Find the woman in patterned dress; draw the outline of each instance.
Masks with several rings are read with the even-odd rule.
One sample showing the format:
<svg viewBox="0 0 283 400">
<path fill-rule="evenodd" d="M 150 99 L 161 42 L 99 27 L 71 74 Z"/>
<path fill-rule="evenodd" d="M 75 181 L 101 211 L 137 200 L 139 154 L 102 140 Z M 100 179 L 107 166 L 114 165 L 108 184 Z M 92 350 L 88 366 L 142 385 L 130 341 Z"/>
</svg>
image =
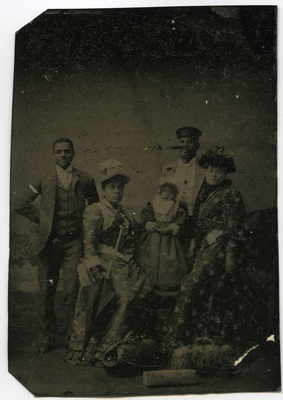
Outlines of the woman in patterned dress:
<svg viewBox="0 0 283 400">
<path fill-rule="evenodd" d="M 193 344 L 203 338 L 209 338 L 217 345 L 229 344 L 240 353 L 247 345 L 247 340 L 252 340 L 257 315 L 261 311 L 254 306 L 255 302 L 252 296 L 252 284 L 245 274 L 244 249 L 247 235 L 245 222 L 246 212 L 242 196 L 227 177 L 228 173 L 235 172 L 236 168 L 233 159 L 223 154 L 223 147 L 221 145 L 201 156 L 198 162 L 201 167 L 206 169 L 206 177 L 200 190 L 195 207 L 196 225 L 194 238 L 189 246 L 189 257 L 195 258 L 192 271 L 183 279 L 171 321 L 168 333 L 165 339 L 165 345 L 172 349 Z"/>
</svg>

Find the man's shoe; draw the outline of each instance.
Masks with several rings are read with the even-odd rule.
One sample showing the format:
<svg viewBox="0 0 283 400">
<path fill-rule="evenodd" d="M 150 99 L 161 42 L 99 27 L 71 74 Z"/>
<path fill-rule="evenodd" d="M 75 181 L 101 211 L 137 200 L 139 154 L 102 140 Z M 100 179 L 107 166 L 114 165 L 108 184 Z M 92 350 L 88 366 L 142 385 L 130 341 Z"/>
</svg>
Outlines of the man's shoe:
<svg viewBox="0 0 283 400">
<path fill-rule="evenodd" d="M 47 353 L 51 351 L 52 351 L 53 347 L 54 349 L 54 344 L 49 342 L 44 342 L 46 343 L 41 343 L 38 349 L 38 353 L 41 354 Z"/>
</svg>

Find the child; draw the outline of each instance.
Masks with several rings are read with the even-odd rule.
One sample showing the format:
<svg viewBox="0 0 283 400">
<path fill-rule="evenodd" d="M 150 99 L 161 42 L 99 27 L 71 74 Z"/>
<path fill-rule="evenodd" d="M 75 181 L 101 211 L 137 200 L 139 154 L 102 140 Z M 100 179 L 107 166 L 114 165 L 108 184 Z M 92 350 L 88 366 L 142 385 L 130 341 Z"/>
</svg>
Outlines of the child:
<svg viewBox="0 0 283 400">
<path fill-rule="evenodd" d="M 177 186 L 167 178 L 160 178 L 158 192 L 151 202 L 149 202 L 141 214 L 141 223 L 144 229 L 143 233 L 140 240 L 138 257 L 140 261 L 152 282 L 162 290 L 166 290 L 176 288 L 180 285 L 182 279 L 186 273 L 186 264 L 184 256 L 182 253 L 177 235 L 180 229 L 180 225 L 183 223 L 187 216 L 187 211 L 176 200 L 178 192 Z"/>
</svg>

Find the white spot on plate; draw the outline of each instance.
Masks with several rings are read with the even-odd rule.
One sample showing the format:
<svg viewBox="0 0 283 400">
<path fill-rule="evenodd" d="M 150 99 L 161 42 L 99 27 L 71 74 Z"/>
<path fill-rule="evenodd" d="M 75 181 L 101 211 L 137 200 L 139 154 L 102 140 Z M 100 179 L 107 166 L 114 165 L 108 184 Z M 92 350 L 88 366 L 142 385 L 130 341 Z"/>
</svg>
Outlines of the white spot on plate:
<svg viewBox="0 0 283 400">
<path fill-rule="evenodd" d="M 257 345 L 255 346 L 254 346 L 248 350 L 239 358 L 234 362 L 234 366 L 237 366 L 249 353 L 251 351 L 257 348 L 259 346 Z"/>
<path fill-rule="evenodd" d="M 30 183 L 29 187 L 34 193 L 38 194 L 38 192 Z"/>
<path fill-rule="evenodd" d="M 274 341 L 275 343 L 275 340 L 274 335 L 272 335 L 268 337 L 266 341 Z"/>
</svg>

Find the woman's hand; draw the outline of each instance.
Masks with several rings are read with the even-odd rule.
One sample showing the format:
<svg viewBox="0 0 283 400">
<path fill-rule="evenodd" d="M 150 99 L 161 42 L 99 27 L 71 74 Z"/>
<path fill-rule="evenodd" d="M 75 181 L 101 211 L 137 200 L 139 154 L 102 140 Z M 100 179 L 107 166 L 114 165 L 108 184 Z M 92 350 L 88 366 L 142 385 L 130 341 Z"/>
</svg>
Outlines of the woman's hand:
<svg viewBox="0 0 283 400">
<path fill-rule="evenodd" d="M 98 256 L 97 256 L 84 260 L 85 264 L 91 276 L 95 279 L 102 279 L 106 277 L 108 269 L 109 264 Z"/>
<path fill-rule="evenodd" d="M 223 235 L 223 230 L 218 230 L 216 229 L 212 231 L 208 234 L 207 233 L 206 239 L 209 245 L 213 244 L 217 239 L 218 237 Z"/>
<path fill-rule="evenodd" d="M 155 230 L 156 226 L 156 222 L 154 222 L 148 221 L 145 226 L 146 230 L 151 232 Z"/>
<path fill-rule="evenodd" d="M 96 279 L 102 279 L 106 277 L 107 273 L 107 271 L 104 265 L 97 265 L 95 266 L 90 268 L 90 272 L 92 276 Z"/>
<path fill-rule="evenodd" d="M 235 272 L 236 268 L 236 264 L 234 256 L 235 255 L 231 252 L 227 252 L 226 255 L 225 268 L 227 273 L 231 273 Z"/>
<path fill-rule="evenodd" d="M 178 234 L 180 229 L 179 225 L 175 224 L 176 223 L 172 223 L 168 226 L 170 226 L 170 231 L 171 231 L 173 235 L 177 235 Z"/>
</svg>

